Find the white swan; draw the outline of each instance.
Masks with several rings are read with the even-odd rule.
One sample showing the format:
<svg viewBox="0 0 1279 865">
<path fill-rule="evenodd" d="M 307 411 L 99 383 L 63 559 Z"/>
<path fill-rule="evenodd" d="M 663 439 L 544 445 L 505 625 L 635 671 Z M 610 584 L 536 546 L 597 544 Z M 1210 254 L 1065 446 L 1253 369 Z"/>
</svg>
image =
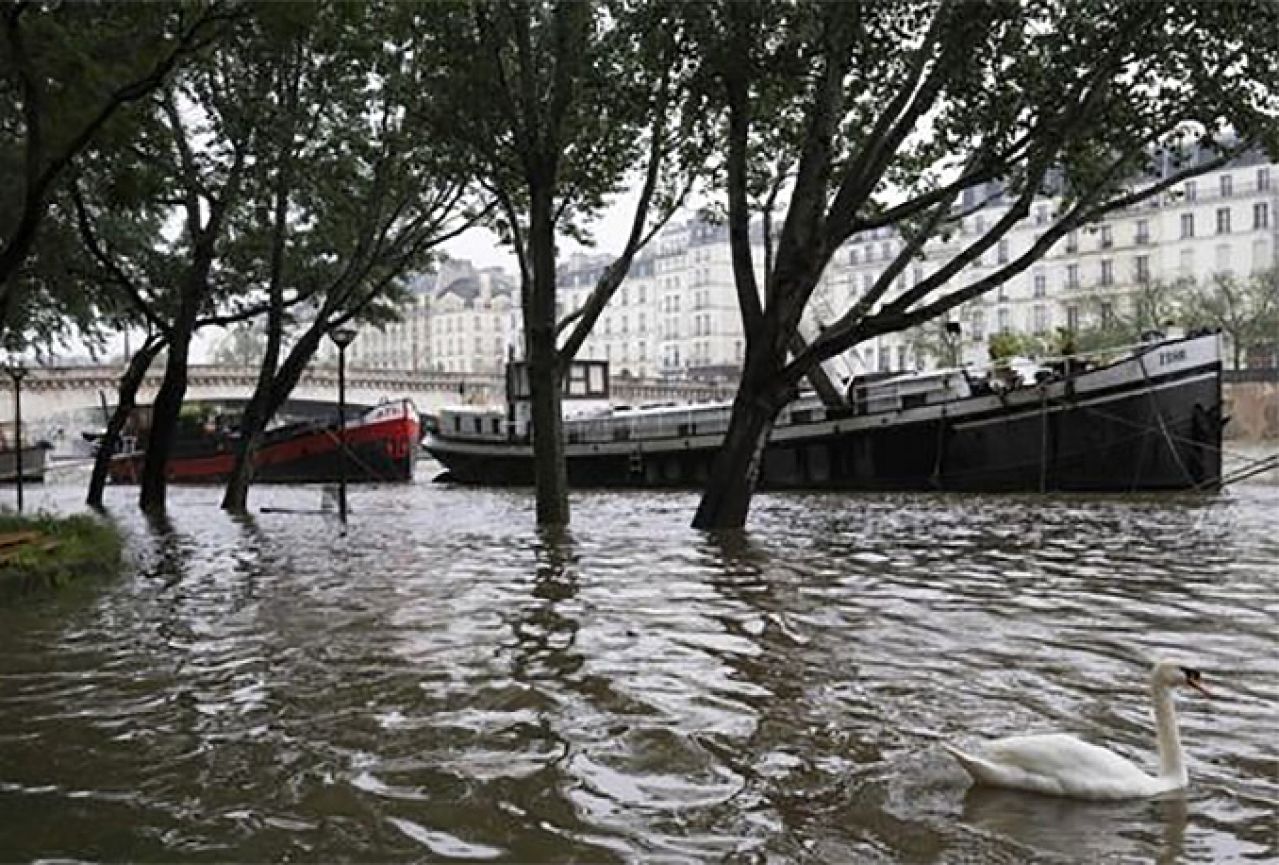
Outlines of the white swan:
<svg viewBox="0 0 1279 865">
<path fill-rule="evenodd" d="M 985 747 L 983 756 L 973 756 L 949 745 L 943 745 L 961 764 L 976 783 L 1023 790 L 1050 795 L 1097 800 L 1111 800 L 1152 796 L 1186 787 L 1188 778 L 1178 732 L 1171 691 L 1175 687 L 1185 685 L 1207 695 L 1198 670 L 1181 666 L 1172 661 L 1162 661 L 1154 665 L 1150 679 L 1157 731 L 1159 775 L 1151 777 L 1128 760 L 1108 750 L 1063 734 L 1015 736 L 992 741 Z"/>
</svg>

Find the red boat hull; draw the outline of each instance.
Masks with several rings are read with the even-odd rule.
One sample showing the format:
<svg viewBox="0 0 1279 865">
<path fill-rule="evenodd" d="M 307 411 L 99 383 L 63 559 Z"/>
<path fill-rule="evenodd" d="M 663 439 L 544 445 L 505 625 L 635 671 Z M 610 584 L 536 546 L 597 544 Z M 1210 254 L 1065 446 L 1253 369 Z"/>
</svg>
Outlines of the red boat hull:
<svg viewBox="0 0 1279 865">
<path fill-rule="evenodd" d="M 343 460 L 342 435 L 336 425 L 325 426 L 303 424 L 270 433 L 256 455 L 254 477 L 259 482 L 286 483 L 314 483 L 337 482 L 344 474 L 348 482 L 411 482 L 421 432 L 419 418 L 411 403 L 406 400 L 379 406 L 358 419 L 347 422 L 345 433 L 345 456 Z M 223 483 L 229 477 L 235 461 L 235 439 L 210 437 L 194 442 L 180 442 L 167 467 L 167 478 L 174 483 Z M 114 483 L 136 483 L 140 478 L 145 455 L 142 450 L 113 456 L 109 474 Z"/>
</svg>

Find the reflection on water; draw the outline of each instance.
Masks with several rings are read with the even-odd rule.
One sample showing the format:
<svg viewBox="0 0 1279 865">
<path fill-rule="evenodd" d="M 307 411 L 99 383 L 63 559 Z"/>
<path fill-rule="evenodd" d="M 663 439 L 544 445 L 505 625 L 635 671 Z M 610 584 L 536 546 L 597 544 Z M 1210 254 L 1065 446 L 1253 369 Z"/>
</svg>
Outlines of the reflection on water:
<svg viewBox="0 0 1279 865">
<path fill-rule="evenodd" d="M 1277 487 L 1254 484 L 1211 499 L 783 495 L 761 497 L 749 532 L 704 534 L 685 527 L 696 500 L 688 493 L 580 493 L 571 531 L 535 531 L 528 493 L 420 486 L 356 489 L 347 533 L 316 509 L 316 489 L 262 489 L 258 504 L 294 511 L 231 519 L 218 512 L 216 491 L 175 489 L 171 519 L 147 522 L 133 512 L 129 491 L 115 490 L 114 511 L 130 535 L 130 573 L 91 592 L 0 612 L 0 859 L 580 861 L 1255 862 L 1279 857 L 1274 739 L 1279 666 Z M 1195 658 L 1220 696 L 1178 703 L 1193 786 L 1167 800 L 1093 804 L 973 788 L 937 743 L 1060 729 L 1109 746 L 1152 770 L 1155 758 L 1145 679 L 1150 657 L 1169 651 Z M 47 506 L 73 505 L 81 490 L 54 484 L 39 491 Z"/>
</svg>

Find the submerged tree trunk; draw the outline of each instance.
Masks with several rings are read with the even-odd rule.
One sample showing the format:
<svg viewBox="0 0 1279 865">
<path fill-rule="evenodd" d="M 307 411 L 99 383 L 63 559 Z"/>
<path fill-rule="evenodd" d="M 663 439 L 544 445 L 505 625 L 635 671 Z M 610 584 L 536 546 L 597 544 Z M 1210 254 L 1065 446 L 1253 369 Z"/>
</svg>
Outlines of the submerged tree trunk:
<svg viewBox="0 0 1279 865">
<path fill-rule="evenodd" d="M 258 420 L 260 409 L 253 404 L 259 401 L 257 392 L 242 416 L 239 438 L 236 445 L 235 458 L 231 474 L 227 481 L 221 506 L 225 510 L 236 512 L 243 512 L 247 510 L 247 497 L 254 475 L 254 458 L 262 442 L 265 422 Z"/>
<path fill-rule="evenodd" d="M 109 420 L 104 434 L 99 441 L 85 503 L 90 507 L 98 509 L 103 508 L 104 490 L 108 475 L 110 462 L 118 444 L 120 435 L 136 405 L 136 396 L 151 364 L 164 345 L 164 340 L 152 337 L 131 358 L 118 387 L 117 405 Z"/>
<path fill-rule="evenodd" d="M 237 447 L 235 463 L 223 497 L 222 508 L 234 512 L 244 512 L 247 508 L 247 496 L 254 477 L 253 459 L 264 438 L 265 428 L 294 390 L 307 366 L 317 351 L 325 329 L 313 326 L 295 344 L 274 376 L 259 382 L 243 415 L 240 427 L 240 440 Z"/>
<path fill-rule="evenodd" d="M 745 525 L 751 502 L 762 472 L 765 449 L 778 415 L 788 400 L 789 394 L 777 392 L 775 383 L 779 377 L 774 363 L 748 355 L 747 364 L 734 402 L 728 430 L 713 462 L 710 475 L 692 523 L 693 527 L 706 530 L 739 529 Z"/>
<path fill-rule="evenodd" d="M 533 286 L 530 305 L 531 320 L 526 323 L 532 420 L 537 525 L 542 527 L 565 526 L 570 522 L 565 455 L 562 431 L 562 375 L 556 341 L 556 289 L 553 205 L 550 189 L 534 187 L 530 211 L 530 244 Z"/>
<path fill-rule="evenodd" d="M 692 523 L 694 528 L 710 530 L 743 528 L 763 466 L 764 452 L 778 413 L 743 390 L 735 400 L 728 430 L 713 463 L 710 476 Z"/>
<path fill-rule="evenodd" d="M 178 428 L 179 417 L 187 386 L 190 335 L 189 331 L 175 338 L 170 344 L 164 379 L 152 406 L 151 423 L 148 432 L 139 499 L 140 509 L 152 513 L 164 510 L 167 492 L 167 470 Z"/>
</svg>

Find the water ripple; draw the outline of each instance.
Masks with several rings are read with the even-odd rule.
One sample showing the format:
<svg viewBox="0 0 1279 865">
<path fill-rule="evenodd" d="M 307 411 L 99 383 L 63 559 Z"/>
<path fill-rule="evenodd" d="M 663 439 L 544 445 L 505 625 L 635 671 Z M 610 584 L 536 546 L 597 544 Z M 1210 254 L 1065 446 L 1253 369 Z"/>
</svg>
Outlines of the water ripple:
<svg viewBox="0 0 1279 865">
<path fill-rule="evenodd" d="M 759 497 L 748 533 L 709 535 L 685 527 L 696 498 L 688 493 L 578 493 L 572 531 L 546 534 L 532 529 L 527 491 L 481 491 L 422 485 L 353 490 L 350 531 L 340 533 L 330 517 L 272 514 L 232 521 L 217 511 L 215 491 L 176 489 L 171 522 L 149 525 L 113 490 L 136 568 L 91 595 L 0 610 L 0 851 L 15 859 L 592 861 L 1249 862 L 1279 858 L 1279 787 L 1273 745 L 1279 681 L 1278 487 L 1257 485 L 1206 498 L 788 494 Z M 1181 700 L 1180 717 L 1193 780 L 1185 797 L 1098 806 L 971 789 L 937 744 L 1024 731 L 1063 730 L 1105 743 L 1144 765 L 1154 761 L 1144 676 L 1152 656 L 1193 657 L 1217 692 L 1214 701 Z M 311 508 L 316 490 L 276 488 L 256 492 L 264 506 Z M 45 506 L 73 503 L 80 490 L 44 488 Z"/>
</svg>

